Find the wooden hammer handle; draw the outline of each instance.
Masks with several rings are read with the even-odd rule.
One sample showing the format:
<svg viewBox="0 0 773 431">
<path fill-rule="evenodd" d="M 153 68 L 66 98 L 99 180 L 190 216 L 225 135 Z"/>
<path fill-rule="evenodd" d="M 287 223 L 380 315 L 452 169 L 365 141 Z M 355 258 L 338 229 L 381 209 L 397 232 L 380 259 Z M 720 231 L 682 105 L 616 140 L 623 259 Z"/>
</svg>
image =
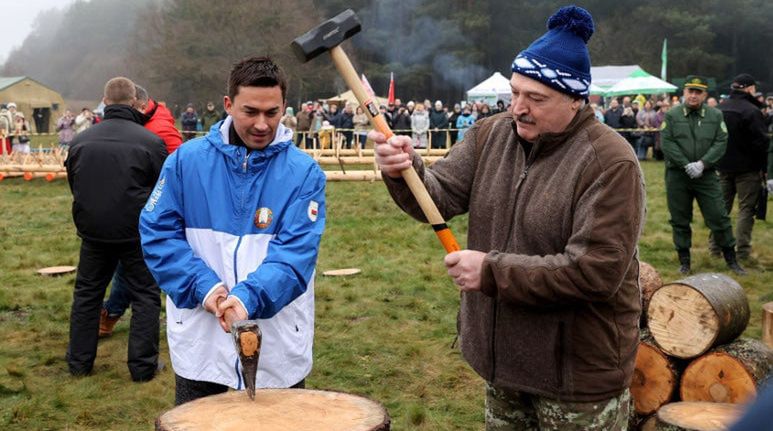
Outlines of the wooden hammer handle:
<svg viewBox="0 0 773 431">
<path fill-rule="evenodd" d="M 375 100 L 368 94 L 358 76 L 347 55 L 339 45 L 329 51 L 336 67 L 355 96 L 366 114 L 376 129 L 388 139 L 394 135 L 384 117 L 380 112 Z M 440 213 L 416 171 L 411 167 L 400 172 L 429 222 L 432 226 L 445 249 L 449 253 L 461 249 L 453 234 Z"/>
<path fill-rule="evenodd" d="M 235 311 L 228 307 L 224 313 L 223 318 L 226 324 L 227 328 L 227 332 L 230 332 L 230 328 L 231 328 L 233 323 L 239 320 L 238 316 L 237 316 Z M 217 306 L 225 299 L 221 298 L 217 301 Z"/>
</svg>

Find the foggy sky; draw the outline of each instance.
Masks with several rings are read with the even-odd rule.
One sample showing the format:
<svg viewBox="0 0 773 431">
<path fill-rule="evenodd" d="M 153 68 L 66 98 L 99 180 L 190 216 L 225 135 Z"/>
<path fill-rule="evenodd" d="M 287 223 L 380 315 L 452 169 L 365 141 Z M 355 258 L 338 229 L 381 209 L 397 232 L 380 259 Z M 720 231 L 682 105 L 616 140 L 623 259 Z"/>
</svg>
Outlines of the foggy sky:
<svg viewBox="0 0 773 431">
<path fill-rule="evenodd" d="M 10 52 L 15 48 L 20 46 L 32 30 L 32 25 L 38 13 L 45 10 L 55 8 L 62 9 L 66 6 L 74 2 L 76 0 L 0 0 L 0 9 L 3 13 L 2 37 L 0 37 L 0 65 L 4 62 Z"/>
</svg>

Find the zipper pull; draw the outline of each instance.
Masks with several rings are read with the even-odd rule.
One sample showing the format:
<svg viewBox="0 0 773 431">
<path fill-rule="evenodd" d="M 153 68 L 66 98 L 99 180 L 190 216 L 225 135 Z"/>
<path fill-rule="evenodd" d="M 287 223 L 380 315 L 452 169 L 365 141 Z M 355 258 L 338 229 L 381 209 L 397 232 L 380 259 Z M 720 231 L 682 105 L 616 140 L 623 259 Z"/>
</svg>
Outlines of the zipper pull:
<svg viewBox="0 0 773 431">
<path fill-rule="evenodd" d="M 244 161 L 242 166 L 245 173 L 247 172 L 247 163 L 249 155 L 249 153 L 248 151 L 245 155 Z"/>
</svg>

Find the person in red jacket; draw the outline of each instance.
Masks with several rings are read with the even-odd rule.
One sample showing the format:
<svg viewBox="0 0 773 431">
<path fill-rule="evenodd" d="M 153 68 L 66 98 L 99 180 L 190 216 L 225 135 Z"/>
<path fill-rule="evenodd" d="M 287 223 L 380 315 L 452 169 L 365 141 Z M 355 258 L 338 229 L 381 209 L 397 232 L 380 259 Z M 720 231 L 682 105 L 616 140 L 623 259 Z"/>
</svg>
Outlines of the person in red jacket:
<svg viewBox="0 0 773 431">
<path fill-rule="evenodd" d="M 151 99 L 146 89 L 135 84 L 137 101 L 134 108 L 142 113 L 145 118 L 144 127 L 162 139 L 169 154 L 173 153 L 182 143 L 181 133 L 176 129 L 174 118 L 169 110 L 163 105 Z M 126 290 L 127 286 L 123 278 L 123 272 L 120 264 L 113 278 L 109 298 L 104 302 L 100 316 L 99 337 L 106 337 L 112 335 L 113 328 L 125 312 L 129 305 L 129 296 Z"/>
<path fill-rule="evenodd" d="M 137 105 L 134 107 L 146 116 L 147 120 L 144 124 L 145 128 L 162 138 L 164 140 L 168 153 L 171 154 L 182 144 L 182 136 L 175 126 L 175 120 L 168 108 L 164 105 L 157 102 L 149 97 L 147 90 L 137 85 Z"/>
</svg>

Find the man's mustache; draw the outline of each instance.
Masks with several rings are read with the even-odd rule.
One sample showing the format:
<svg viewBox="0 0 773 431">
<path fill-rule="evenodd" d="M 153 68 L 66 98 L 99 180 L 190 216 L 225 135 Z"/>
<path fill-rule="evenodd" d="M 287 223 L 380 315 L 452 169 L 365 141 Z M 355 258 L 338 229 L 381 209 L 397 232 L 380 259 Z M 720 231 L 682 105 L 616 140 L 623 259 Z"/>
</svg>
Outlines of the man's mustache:
<svg viewBox="0 0 773 431">
<path fill-rule="evenodd" d="M 516 117 L 516 121 L 522 123 L 531 124 L 535 124 L 535 120 L 530 116 L 526 114 L 522 114 L 517 116 Z"/>
</svg>

